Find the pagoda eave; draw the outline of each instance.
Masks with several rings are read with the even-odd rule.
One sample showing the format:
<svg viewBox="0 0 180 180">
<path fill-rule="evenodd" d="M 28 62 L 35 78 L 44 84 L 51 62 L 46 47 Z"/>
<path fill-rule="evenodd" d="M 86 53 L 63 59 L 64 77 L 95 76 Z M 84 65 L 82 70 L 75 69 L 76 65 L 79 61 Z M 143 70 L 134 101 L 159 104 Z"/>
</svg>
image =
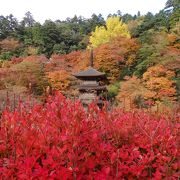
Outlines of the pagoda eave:
<svg viewBox="0 0 180 180">
<path fill-rule="evenodd" d="M 78 89 L 81 90 L 106 90 L 107 89 L 106 86 L 78 86 Z"/>
</svg>

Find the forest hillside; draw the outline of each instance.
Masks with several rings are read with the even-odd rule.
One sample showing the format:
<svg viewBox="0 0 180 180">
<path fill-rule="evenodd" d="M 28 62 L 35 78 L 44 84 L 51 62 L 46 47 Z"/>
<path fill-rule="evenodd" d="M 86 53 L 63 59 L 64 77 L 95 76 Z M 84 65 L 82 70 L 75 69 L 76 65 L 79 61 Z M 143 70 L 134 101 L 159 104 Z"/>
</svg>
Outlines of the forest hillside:
<svg viewBox="0 0 180 180">
<path fill-rule="evenodd" d="M 170 106 L 178 102 L 180 93 L 180 10 L 179 6 L 180 4 L 178 0 L 168 0 L 164 8 L 154 15 L 150 12 L 142 16 L 139 11 L 136 15 L 123 14 L 119 11 L 113 14 L 109 14 L 106 20 L 100 15 L 93 14 L 88 20 L 81 16 L 77 17 L 69 18 L 63 21 L 57 20 L 55 21 L 47 20 L 42 24 L 38 23 L 30 12 L 26 13 L 22 21 L 19 21 L 11 14 L 5 17 L 0 15 L 0 97 L 1 103 L 4 99 L 7 91 L 11 94 L 16 93 L 26 97 L 29 93 L 37 99 L 42 100 L 46 91 L 47 87 L 60 91 L 68 97 L 75 96 L 77 93 L 74 88 L 77 83 L 76 79 L 71 75 L 74 73 L 84 69 L 88 66 L 90 53 L 90 48 L 93 48 L 94 54 L 94 67 L 107 74 L 108 82 L 108 99 L 114 103 L 120 105 L 124 97 L 130 98 L 134 107 L 147 108 L 149 105 L 162 104 Z"/>
</svg>

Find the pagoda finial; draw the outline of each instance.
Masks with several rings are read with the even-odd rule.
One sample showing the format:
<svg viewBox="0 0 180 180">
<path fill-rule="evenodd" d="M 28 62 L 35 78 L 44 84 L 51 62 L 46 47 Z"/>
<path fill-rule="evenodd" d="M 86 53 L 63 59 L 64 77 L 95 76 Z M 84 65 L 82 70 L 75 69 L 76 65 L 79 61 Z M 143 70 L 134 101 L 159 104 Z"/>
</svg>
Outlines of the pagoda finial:
<svg viewBox="0 0 180 180">
<path fill-rule="evenodd" d="M 93 48 L 91 48 L 90 51 L 90 67 L 93 67 Z"/>
</svg>

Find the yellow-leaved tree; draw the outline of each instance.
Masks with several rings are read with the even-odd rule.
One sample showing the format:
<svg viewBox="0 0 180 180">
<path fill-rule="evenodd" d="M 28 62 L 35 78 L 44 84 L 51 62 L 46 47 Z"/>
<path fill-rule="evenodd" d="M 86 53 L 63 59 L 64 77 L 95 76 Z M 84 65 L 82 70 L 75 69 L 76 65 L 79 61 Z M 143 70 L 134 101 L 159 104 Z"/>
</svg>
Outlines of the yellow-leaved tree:
<svg viewBox="0 0 180 180">
<path fill-rule="evenodd" d="M 102 26 L 98 27 L 98 25 L 95 30 L 90 37 L 90 42 L 92 47 L 96 47 L 100 46 L 100 45 L 108 42 L 113 38 L 120 36 L 126 37 L 130 38 L 130 33 L 129 33 L 127 25 L 120 20 L 119 17 L 109 17 L 106 22 L 106 27 Z"/>
</svg>

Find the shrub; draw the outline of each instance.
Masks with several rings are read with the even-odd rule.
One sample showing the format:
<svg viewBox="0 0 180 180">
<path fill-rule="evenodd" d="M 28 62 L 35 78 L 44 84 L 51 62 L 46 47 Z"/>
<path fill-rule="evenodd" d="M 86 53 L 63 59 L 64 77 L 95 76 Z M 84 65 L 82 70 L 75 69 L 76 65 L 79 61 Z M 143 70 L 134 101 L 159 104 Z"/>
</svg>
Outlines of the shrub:
<svg viewBox="0 0 180 180">
<path fill-rule="evenodd" d="M 165 179 L 174 179 L 178 178 L 178 151 L 177 142 L 179 126 L 175 116 L 170 118 L 160 117 L 156 117 L 140 112 L 135 113 L 129 112 L 125 113 L 119 109 L 115 109 L 112 111 L 100 110 L 92 103 L 86 113 L 79 102 L 74 102 L 67 99 L 58 93 L 55 97 L 49 98 L 44 106 L 40 105 L 36 105 L 30 110 L 20 105 L 18 110 L 14 112 L 4 111 L 0 121 L 0 175 L 1 179 L 98 179 Z"/>
</svg>

